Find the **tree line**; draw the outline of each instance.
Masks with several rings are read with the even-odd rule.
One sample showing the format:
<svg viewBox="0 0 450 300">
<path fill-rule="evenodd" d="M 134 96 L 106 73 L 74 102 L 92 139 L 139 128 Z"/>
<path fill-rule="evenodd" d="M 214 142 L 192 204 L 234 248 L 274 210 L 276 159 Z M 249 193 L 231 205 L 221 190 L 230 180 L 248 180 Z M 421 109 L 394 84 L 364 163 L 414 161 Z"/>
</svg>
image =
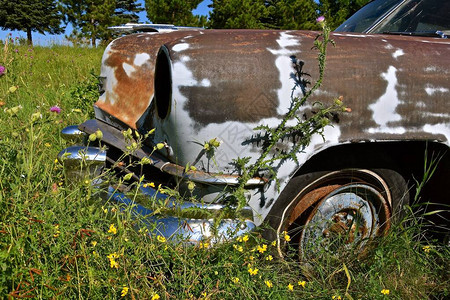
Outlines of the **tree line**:
<svg viewBox="0 0 450 300">
<path fill-rule="evenodd" d="M 370 0 L 213 0 L 209 6 L 211 10 L 209 17 L 193 14 L 193 10 L 204 0 L 145 0 L 144 8 L 135 0 L 0 0 L 0 26 L 4 29 L 26 31 L 28 43 L 32 45 L 32 32 L 55 34 L 63 33 L 68 24 L 72 24 L 73 30 L 67 38 L 74 41 L 88 38 L 92 46 L 96 46 L 97 41 L 109 42 L 114 37 L 114 33 L 107 27 L 138 21 L 138 14 L 145 10 L 150 21 L 156 24 L 173 24 L 179 26 L 189 26 L 211 28 L 283 29 L 320 29 L 314 19 L 321 15 L 325 16 L 331 28 L 335 28 Z"/>
</svg>

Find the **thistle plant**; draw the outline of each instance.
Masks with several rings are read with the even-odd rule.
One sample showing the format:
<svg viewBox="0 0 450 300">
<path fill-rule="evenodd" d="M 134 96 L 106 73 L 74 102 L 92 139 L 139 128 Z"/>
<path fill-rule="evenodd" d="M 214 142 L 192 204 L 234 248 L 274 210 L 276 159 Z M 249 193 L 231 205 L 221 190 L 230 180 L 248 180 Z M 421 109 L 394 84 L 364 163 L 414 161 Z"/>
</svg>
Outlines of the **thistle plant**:
<svg viewBox="0 0 450 300">
<path fill-rule="evenodd" d="M 337 98 L 332 105 L 326 106 L 319 102 L 312 103 L 314 114 L 307 118 L 300 117 L 298 113 L 301 107 L 305 105 L 313 93 L 322 85 L 326 62 L 326 56 L 327 48 L 330 44 L 334 45 L 334 41 L 330 37 L 330 29 L 327 25 L 324 17 L 320 17 L 316 20 L 323 28 L 322 32 L 318 35 L 314 41 L 314 49 L 318 51 L 317 57 L 319 73 L 318 77 L 314 85 L 309 90 L 307 86 L 310 82 L 305 78 L 308 74 L 303 72 L 303 62 L 293 58 L 295 81 L 296 82 L 293 91 L 297 88 L 301 88 L 303 96 L 299 97 L 291 97 L 290 109 L 281 120 L 278 126 L 272 128 L 266 125 L 259 126 L 253 129 L 260 132 L 258 136 L 263 138 L 263 147 L 262 152 L 258 158 L 252 165 L 248 166 L 249 158 L 239 158 L 234 161 L 241 174 L 238 187 L 234 191 L 234 195 L 237 200 L 237 211 L 241 210 L 246 204 L 245 192 L 244 185 L 261 170 L 268 170 L 278 187 L 277 172 L 273 166 L 277 162 L 281 163 L 289 159 L 291 159 L 298 163 L 297 155 L 301 152 L 310 144 L 312 136 L 319 134 L 323 136 L 324 127 L 331 125 L 331 120 L 340 112 L 351 111 L 343 105 L 342 97 Z M 298 141 L 289 145 L 290 150 L 273 154 L 275 146 L 281 141 L 290 137 L 299 137 Z M 294 119 L 298 122 L 293 126 L 288 126 L 288 121 Z"/>
</svg>

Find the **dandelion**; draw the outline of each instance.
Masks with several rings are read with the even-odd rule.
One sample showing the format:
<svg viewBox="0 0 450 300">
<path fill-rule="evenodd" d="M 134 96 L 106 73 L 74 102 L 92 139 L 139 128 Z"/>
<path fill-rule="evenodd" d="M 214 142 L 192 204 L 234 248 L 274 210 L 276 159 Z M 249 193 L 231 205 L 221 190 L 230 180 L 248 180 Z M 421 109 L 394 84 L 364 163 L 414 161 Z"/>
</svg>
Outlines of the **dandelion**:
<svg viewBox="0 0 450 300">
<path fill-rule="evenodd" d="M 306 284 L 306 281 L 298 281 L 298 285 L 302 287 L 303 288 L 305 288 Z"/>
<path fill-rule="evenodd" d="M 6 70 L 6 68 L 4 66 L 0 65 L 0 76 L 4 75 L 4 74 Z"/>
<path fill-rule="evenodd" d="M 128 292 L 129 288 L 125 286 L 124 286 L 121 292 L 121 296 L 123 297 L 128 294 Z"/>
<path fill-rule="evenodd" d="M 156 300 L 160 299 L 160 296 L 158 294 L 154 294 L 151 299 L 152 300 Z"/>
<path fill-rule="evenodd" d="M 325 17 L 323 16 L 319 16 L 316 20 L 316 22 L 321 23 L 325 21 Z"/>
<path fill-rule="evenodd" d="M 257 249 L 260 253 L 264 253 L 267 249 L 267 245 L 265 244 L 264 244 L 261 246 L 258 245 Z"/>
<path fill-rule="evenodd" d="M 166 242 L 166 238 L 164 236 L 158 235 L 157 238 L 158 241 L 162 243 L 165 243 Z"/>
<path fill-rule="evenodd" d="M 108 233 L 116 234 L 117 232 L 117 228 L 113 225 L 115 224 L 111 224 L 109 228 Z"/>
<path fill-rule="evenodd" d="M 253 276 L 253 275 L 257 275 L 257 274 L 259 270 L 259 269 L 256 268 L 252 269 L 254 268 L 249 268 L 248 270 L 249 274 Z"/>
<path fill-rule="evenodd" d="M 293 291 L 294 290 L 294 286 L 291 284 L 290 283 L 287 287 L 289 291 Z"/>
<path fill-rule="evenodd" d="M 50 109 L 50 112 L 53 112 L 59 114 L 61 112 L 61 108 L 56 105 L 54 107 L 53 105 Z"/>
<path fill-rule="evenodd" d="M 273 287 L 273 283 L 269 280 L 266 280 L 265 283 L 269 288 L 272 288 Z"/>
<path fill-rule="evenodd" d="M 234 283 L 237 284 L 239 282 L 239 278 L 235 277 L 234 277 L 230 280 Z"/>
<path fill-rule="evenodd" d="M 389 289 L 382 289 L 381 292 L 381 294 L 385 295 L 389 295 L 390 291 Z"/>
<path fill-rule="evenodd" d="M 429 253 L 431 249 L 431 246 L 429 245 L 427 245 L 423 247 L 422 248 L 425 253 Z"/>
<path fill-rule="evenodd" d="M 272 255 L 268 255 L 266 258 L 267 261 L 272 261 L 273 259 Z"/>
</svg>

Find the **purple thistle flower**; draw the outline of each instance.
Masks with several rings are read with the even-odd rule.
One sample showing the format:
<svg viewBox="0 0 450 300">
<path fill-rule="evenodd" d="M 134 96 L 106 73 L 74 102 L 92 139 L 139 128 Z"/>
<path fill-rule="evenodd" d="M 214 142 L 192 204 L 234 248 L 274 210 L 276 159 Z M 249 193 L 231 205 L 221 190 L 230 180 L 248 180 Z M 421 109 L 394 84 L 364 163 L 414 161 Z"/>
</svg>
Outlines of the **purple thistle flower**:
<svg viewBox="0 0 450 300">
<path fill-rule="evenodd" d="M 325 21 L 325 17 L 323 16 L 319 16 L 316 20 L 316 22 L 321 23 Z"/>
<path fill-rule="evenodd" d="M 55 105 L 56 106 L 52 106 L 50 109 L 50 112 L 54 112 L 58 114 L 61 112 L 61 108 Z"/>
<path fill-rule="evenodd" d="M 2 76 L 5 72 L 6 68 L 4 66 L 0 65 L 0 76 Z"/>
</svg>

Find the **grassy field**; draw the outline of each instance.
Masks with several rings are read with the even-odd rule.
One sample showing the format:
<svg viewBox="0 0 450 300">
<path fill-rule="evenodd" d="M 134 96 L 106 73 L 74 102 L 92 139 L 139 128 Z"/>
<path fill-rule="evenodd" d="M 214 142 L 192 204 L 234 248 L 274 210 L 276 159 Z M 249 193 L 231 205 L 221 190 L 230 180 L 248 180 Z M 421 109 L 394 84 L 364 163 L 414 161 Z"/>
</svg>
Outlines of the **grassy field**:
<svg viewBox="0 0 450 300">
<path fill-rule="evenodd" d="M 0 64 L 7 69 L 0 80 L 0 298 L 111 299 L 117 298 L 148 299 L 411 299 L 444 299 L 450 295 L 449 286 L 450 252 L 448 248 L 425 239 L 420 230 L 421 216 L 411 214 L 385 237 L 379 240 L 377 246 L 363 257 L 347 252 L 338 257 L 326 255 L 319 259 L 301 263 L 288 257 L 279 258 L 272 243 L 261 239 L 257 234 L 212 248 L 203 243 L 193 247 L 182 243 L 174 244 L 135 228 L 136 220 L 130 218 L 130 212 L 103 203 L 89 182 L 72 185 L 65 183 L 63 169 L 55 160 L 57 153 L 69 145 L 60 136 L 60 130 L 68 125 L 77 124 L 93 116 L 92 103 L 97 98 L 95 74 L 99 73 L 102 49 L 76 48 L 58 46 L 29 48 L 17 45 L 12 40 L 8 43 L 3 42 L 0 52 Z"/>
</svg>

